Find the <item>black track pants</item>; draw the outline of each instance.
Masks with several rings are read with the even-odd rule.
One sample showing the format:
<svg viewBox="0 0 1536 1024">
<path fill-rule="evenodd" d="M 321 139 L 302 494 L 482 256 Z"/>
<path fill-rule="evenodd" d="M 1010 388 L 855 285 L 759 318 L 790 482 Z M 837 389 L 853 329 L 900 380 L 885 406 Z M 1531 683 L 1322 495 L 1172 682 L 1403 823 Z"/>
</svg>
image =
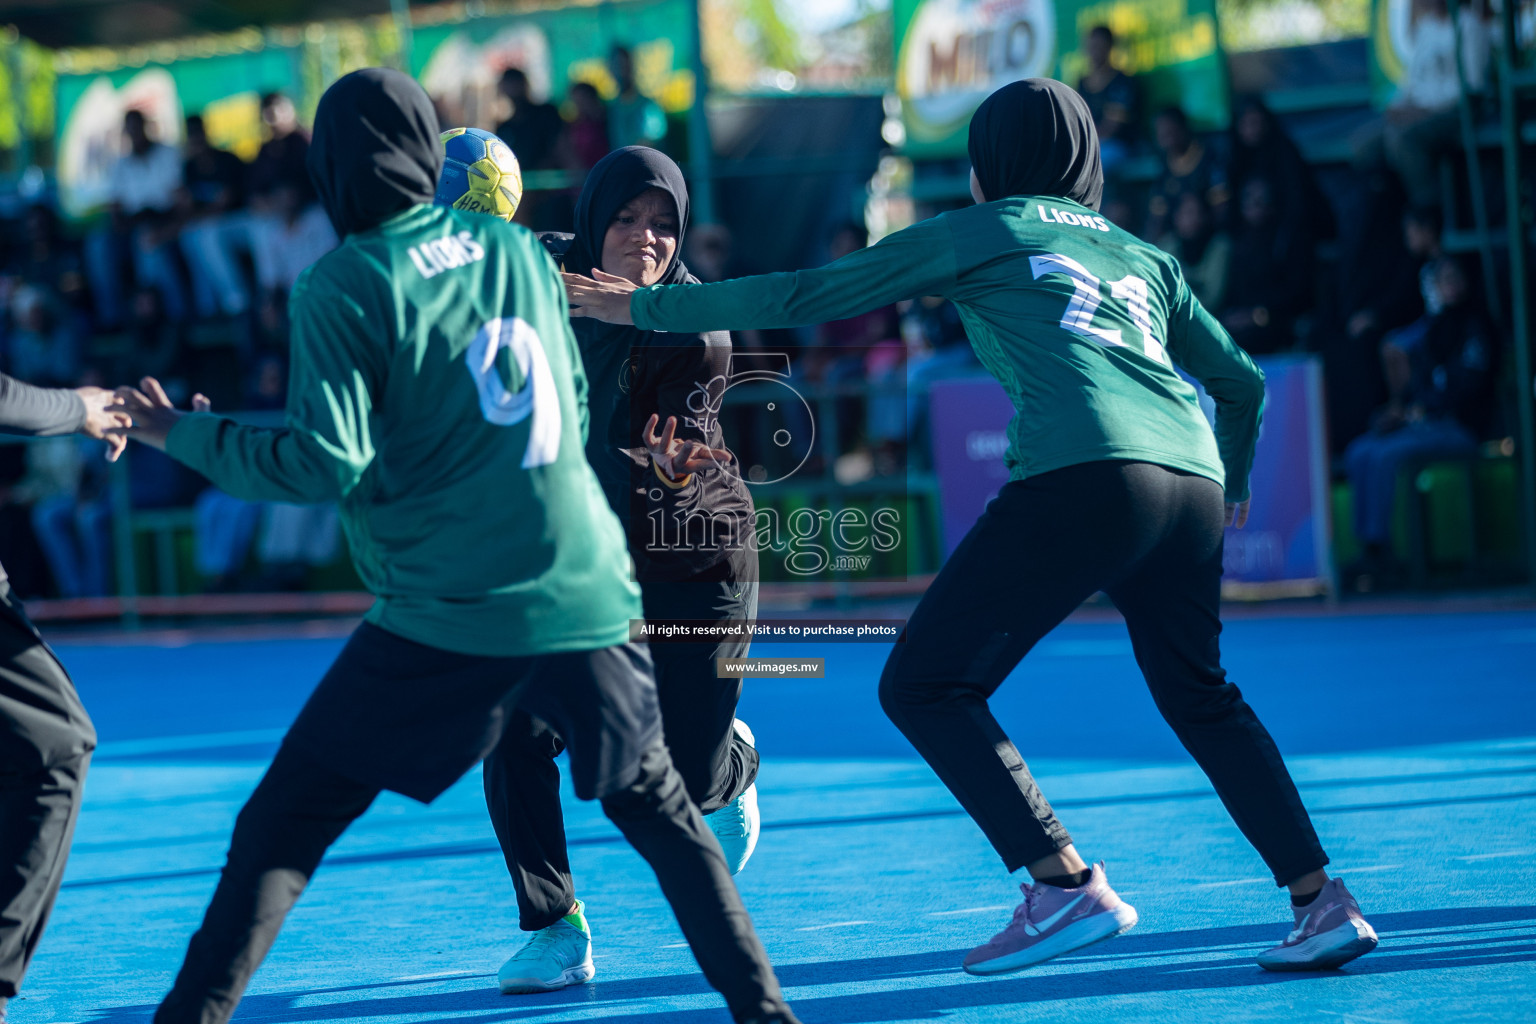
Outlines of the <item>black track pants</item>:
<svg viewBox="0 0 1536 1024">
<path fill-rule="evenodd" d="M 439 788 L 451 738 L 472 755 L 486 738 L 485 721 L 500 722 L 518 707 L 552 723 L 569 739 L 578 796 L 601 801 L 604 811 L 651 866 L 708 981 L 720 991 L 737 1020 L 786 1011 L 783 996 L 716 843 L 689 797 L 663 743 L 646 649 L 631 645 L 529 658 L 483 658 L 426 648 L 365 624 L 358 630 L 301 715 L 239 817 L 221 880 L 171 992 L 155 1014 L 156 1024 L 224 1024 L 329 846 L 378 796 L 380 771 L 396 778 L 389 788 L 430 798 Z M 423 746 L 404 720 L 391 726 L 374 722 L 375 741 L 356 735 L 344 746 L 365 771 L 348 769 L 311 744 L 329 725 L 343 735 L 354 718 L 343 709 L 413 679 L 422 685 L 458 694 L 472 710 L 476 692 L 505 692 L 488 719 L 479 711 L 464 714 L 458 726 L 444 713 L 432 727 L 435 743 Z M 386 764 L 372 749 L 397 751 L 396 763 Z"/>
<path fill-rule="evenodd" d="M 554 760 L 565 747 L 558 730 L 532 714 L 520 710 L 509 723 L 497 748 L 486 758 L 483 769 L 487 806 L 515 886 L 522 930 L 535 931 L 550 926 L 569 912 L 575 897 L 560 803 L 560 772 Z M 755 781 L 759 765 L 758 752 L 731 727 L 743 688 L 741 678 L 717 678 L 716 658 L 744 658 L 750 650 L 750 640 L 727 640 L 717 644 L 651 643 L 665 742 L 690 796 L 705 815 L 733 801 Z M 748 552 L 752 564 L 726 562 L 692 579 L 669 582 L 645 582 L 642 588 L 648 620 L 734 621 L 755 619 L 757 590 L 755 552 Z"/>
<path fill-rule="evenodd" d="M 1145 463 L 1104 461 L 1078 465 L 1006 485 L 950 558 L 916 609 L 883 672 L 879 695 L 884 708 L 990 839 L 1010 872 L 1048 856 L 1073 842 L 988 707 L 988 698 L 1034 645 L 1096 591 L 1106 592 L 1126 619 L 1137 661 L 1161 713 L 1210 780 L 1224 805 L 1281 885 L 1328 863 L 1293 782 L 1270 735 L 1220 666 L 1219 647 L 1224 498 L 1218 484 L 1203 477 Z M 1060 715 L 1090 713 L 1093 693 L 1055 694 L 1040 728 Z"/>
<path fill-rule="evenodd" d="M 15 996 L 40 939 L 59 890 L 81 802 L 83 785 L 96 735 L 65 670 L 11 599 L 4 577 L 0 573 L 0 1010 L 9 997 Z"/>
</svg>

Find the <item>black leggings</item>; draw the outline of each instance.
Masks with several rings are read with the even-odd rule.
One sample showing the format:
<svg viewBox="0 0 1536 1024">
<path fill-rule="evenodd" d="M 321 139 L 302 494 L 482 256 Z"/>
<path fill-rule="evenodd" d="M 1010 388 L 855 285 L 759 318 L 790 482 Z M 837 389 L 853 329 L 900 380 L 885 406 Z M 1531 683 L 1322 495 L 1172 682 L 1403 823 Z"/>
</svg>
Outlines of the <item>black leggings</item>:
<svg viewBox="0 0 1536 1024">
<path fill-rule="evenodd" d="M 0 1017 L 8 998 L 15 996 L 40 939 L 59 890 L 81 802 L 83 784 L 97 736 L 65 670 L 11 598 L 4 577 L 0 573 Z"/>
<path fill-rule="evenodd" d="M 489 812 L 514 884 L 522 931 L 536 931 L 554 924 L 569 912 L 575 897 L 560 801 L 560 772 L 555 760 L 566 745 L 558 730 L 533 713 L 521 709 L 512 716 L 500 743 L 484 762 L 484 787 Z M 744 681 L 717 677 L 716 658 L 744 658 L 750 651 L 750 640 L 726 639 L 717 644 L 657 643 L 650 645 L 665 742 L 689 796 L 705 815 L 733 802 L 755 782 L 759 766 L 758 752 L 732 728 Z M 755 551 L 751 551 L 684 581 L 642 583 L 645 612 L 650 620 L 741 621 L 755 619 L 758 587 Z"/>
<path fill-rule="evenodd" d="M 1328 862 L 1275 743 L 1219 664 L 1223 521 L 1222 489 L 1210 479 L 1146 463 L 1102 461 L 1078 465 L 1006 485 L 947 562 L 913 614 L 883 673 L 879 695 L 884 709 L 984 831 L 1011 872 L 1048 856 L 1073 842 L 986 704 L 989 697 L 1032 647 L 1096 591 L 1106 592 L 1126 619 L 1136 658 L 1161 713 L 1210 780 L 1235 822 L 1282 885 L 1323 867 Z M 1093 694 L 1065 694 L 1041 720 L 1045 728 L 1054 716 L 1091 717 Z"/>
</svg>

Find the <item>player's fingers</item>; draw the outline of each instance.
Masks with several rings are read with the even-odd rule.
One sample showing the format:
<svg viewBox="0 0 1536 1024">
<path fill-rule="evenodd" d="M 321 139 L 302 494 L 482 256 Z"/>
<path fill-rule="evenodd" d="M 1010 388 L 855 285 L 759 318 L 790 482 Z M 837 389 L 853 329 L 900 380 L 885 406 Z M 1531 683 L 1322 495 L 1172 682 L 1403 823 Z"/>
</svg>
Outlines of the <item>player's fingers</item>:
<svg viewBox="0 0 1536 1024">
<path fill-rule="evenodd" d="M 653 413 L 647 421 L 644 428 L 643 435 L 646 445 L 650 449 L 654 449 L 659 446 L 661 440 L 656 431 L 657 425 L 659 421 L 659 414 Z"/>
<path fill-rule="evenodd" d="M 591 279 L 601 283 L 629 283 L 627 279 L 620 276 L 608 273 L 599 268 L 594 268 Z"/>
<path fill-rule="evenodd" d="M 122 399 L 124 407 L 130 413 L 148 411 L 154 407 L 152 402 L 141 392 L 136 388 L 125 386 L 117 389 L 118 396 Z"/>
<path fill-rule="evenodd" d="M 126 435 L 112 431 L 106 439 L 108 449 L 106 453 L 107 462 L 116 462 L 128 444 Z"/>
<path fill-rule="evenodd" d="M 1236 510 L 1235 519 L 1235 525 L 1238 529 L 1242 529 L 1246 524 L 1249 518 L 1250 504 L 1248 501 L 1241 502 Z"/>
<path fill-rule="evenodd" d="M 677 424 L 677 420 L 675 416 L 669 416 L 666 422 L 661 441 L 662 449 L 670 453 L 673 449 Z"/>
<path fill-rule="evenodd" d="M 160 383 L 154 377 L 146 376 L 140 381 L 140 389 L 158 406 L 168 408 L 172 405 Z"/>
<path fill-rule="evenodd" d="M 198 412 L 207 412 L 211 411 L 211 402 L 205 395 L 198 393 L 193 396 L 191 403 L 193 411 Z"/>
</svg>

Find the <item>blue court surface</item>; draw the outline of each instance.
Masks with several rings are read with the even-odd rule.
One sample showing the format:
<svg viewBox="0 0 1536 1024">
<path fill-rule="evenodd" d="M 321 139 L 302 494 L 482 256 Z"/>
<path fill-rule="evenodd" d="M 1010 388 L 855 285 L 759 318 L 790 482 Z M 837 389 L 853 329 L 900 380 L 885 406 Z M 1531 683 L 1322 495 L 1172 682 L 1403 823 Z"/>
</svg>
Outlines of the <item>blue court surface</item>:
<svg viewBox="0 0 1536 1024">
<path fill-rule="evenodd" d="M 1047 639 L 1005 685 L 994 705 L 1086 856 L 1107 861 L 1110 879 L 1142 916 L 1135 932 L 1039 968 L 999 979 L 970 978 L 958 969 L 963 954 L 1005 924 L 1019 896 L 980 833 L 880 713 L 874 694 L 886 647 L 759 645 L 758 655 L 827 657 L 826 680 L 749 681 L 742 710 L 765 756 L 759 782 L 766 831 L 739 884 L 795 1008 L 807 1023 L 906 1021 L 1288 1021 L 1413 1022 L 1530 1021 L 1536 1017 L 1536 611 L 1238 618 L 1226 629 L 1226 664 L 1285 750 L 1328 850 L 1383 939 L 1379 950 L 1339 971 L 1292 976 L 1263 973 L 1250 958 L 1289 930 L 1289 905 L 1151 706 L 1119 622 L 1074 620 Z M 517 943 L 515 901 L 472 773 L 430 808 L 387 794 L 334 848 L 256 978 L 235 1019 L 286 1022 L 728 1022 L 723 1003 L 704 983 L 648 871 L 593 806 L 567 802 L 574 865 L 596 937 L 596 982 L 549 996 L 500 997 L 494 972 Z M 11 1007 L 13 1024 L 145 1021 L 168 985 L 214 885 L 234 818 L 287 724 L 342 642 L 335 637 L 59 644 L 102 734 L 65 887 L 23 994 Z"/>
</svg>

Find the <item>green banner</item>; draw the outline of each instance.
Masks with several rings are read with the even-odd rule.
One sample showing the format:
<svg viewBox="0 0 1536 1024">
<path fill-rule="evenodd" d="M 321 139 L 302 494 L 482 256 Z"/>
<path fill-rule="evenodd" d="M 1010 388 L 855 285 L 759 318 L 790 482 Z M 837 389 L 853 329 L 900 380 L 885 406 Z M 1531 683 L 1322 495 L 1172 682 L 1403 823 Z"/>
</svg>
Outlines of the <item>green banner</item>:
<svg viewBox="0 0 1536 1024">
<path fill-rule="evenodd" d="M 516 66 L 528 74 L 534 99 L 561 102 L 570 83 L 588 81 L 607 99 L 618 91 L 607 65 L 608 50 L 616 44 L 627 46 L 633 52 L 637 86 L 670 113 L 691 108 L 696 81 L 690 66 L 691 0 L 640 0 L 632 3 L 606 4 L 471 19 L 463 23 L 420 28 L 414 33 L 412 70 L 452 124 L 494 124 L 495 85 L 503 69 Z"/>
<path fill-rule="evenodd" d="M 68 218 L 86 218 L 105 204 L 111 166 L 123 150 L 122 121 L 127 109 L 143 111 L 157 140 L 174 146 L 182 141 L 185 115 L 202 114 L 212 143 L 234 151 L 247 161 L 254 157 L 262 138 L 258 99 L 262 92 L 278 90 L 295 95 L 299 88 L 298 50 L 268 47 L 254 52 L 153 64 L 90 75 L 60 75 L 58 79 L 57 175 L 61 207 Z"/>
<path fill-rule="evenodd" d="M 1229 113 L 1228 87 L 1218 38 L 1214 0 L 894 0 L 897 93 L 901 96 L 907 137 L 905 152 L 918 158 L 963 156 L 969 116 L 986 96 L 1008 82 L 1030 77 L 1055 77 L 1074 84 L 1086 66 L 1081 41 L 1089 27 L 1108 24 L 1117 36 L 1117 64 L 1141 82 L 1145 110 L 1172 103 L 1181 104 L 1198 128 L 1225 127 Z"/>
</svg>

